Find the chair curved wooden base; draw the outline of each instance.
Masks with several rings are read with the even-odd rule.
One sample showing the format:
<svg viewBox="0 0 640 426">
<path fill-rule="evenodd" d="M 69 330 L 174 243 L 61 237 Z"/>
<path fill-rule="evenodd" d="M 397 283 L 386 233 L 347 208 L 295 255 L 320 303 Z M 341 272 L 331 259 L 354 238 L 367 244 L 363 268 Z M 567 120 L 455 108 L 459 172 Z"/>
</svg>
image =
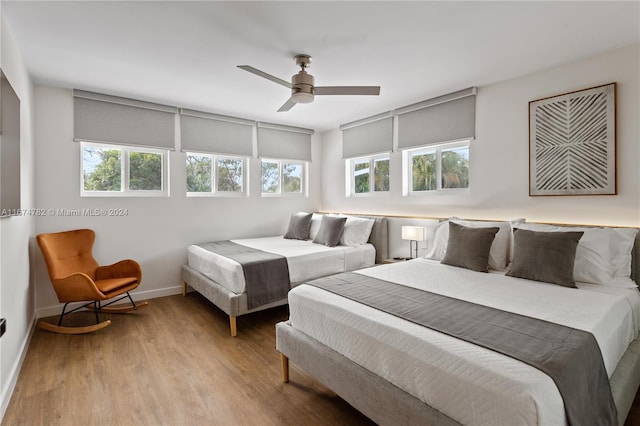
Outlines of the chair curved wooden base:
<svg viewBox="0 0 640 426">
<path fill-rule="evenodd" d="M 95 324 L 87 326 L 76 326 L 72 327 L 60 326 L 43 321 L 38 322 L 38 327 L 43 330 L 63 334 L 83 334 L 97 331 L 106 327 L 111 324 L 111 320 L 105 320 L 105 321 Z"/>
</svg>

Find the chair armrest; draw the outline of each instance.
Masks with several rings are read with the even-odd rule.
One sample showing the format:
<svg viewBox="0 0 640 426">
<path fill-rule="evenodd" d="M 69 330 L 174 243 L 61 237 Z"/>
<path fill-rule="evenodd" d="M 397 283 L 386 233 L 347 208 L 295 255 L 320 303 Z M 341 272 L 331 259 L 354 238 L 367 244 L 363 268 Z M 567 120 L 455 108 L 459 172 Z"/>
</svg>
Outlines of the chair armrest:
<svg viewBox="0 0 640 426">
<path fill-rule="evenodd" d="M 114 278 L 121 278 L 136 277 L 139 284 L 140 283 L 142 274 L 140 266 L 135 260 L 127 259 L 118 262 L 111 265 L 99 266 L 96 270 L 95 274 L 96 280 L 100 280 Z"/>
<path fill-rule="evenodd" d="M 99 290 L 92 279 L 87 275 L 83 273 L 75 273 L 66 277 L 53 280 L 52 283 L 57 296 L 60 302 L 70 302 L 83 301 L 100 300 L 105 298 L 104 294 Z"/>
</svg>

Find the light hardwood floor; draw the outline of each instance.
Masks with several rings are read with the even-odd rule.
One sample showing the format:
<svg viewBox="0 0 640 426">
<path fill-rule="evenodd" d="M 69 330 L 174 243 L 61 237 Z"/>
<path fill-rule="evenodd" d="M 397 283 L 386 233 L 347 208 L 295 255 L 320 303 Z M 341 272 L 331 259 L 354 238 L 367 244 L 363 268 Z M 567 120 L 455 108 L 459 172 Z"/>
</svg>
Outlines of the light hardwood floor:
<svg viewBox="0 0 640 426">
<path fill-rule="evenodd" d="M 148 308 L 132 314 L 103 316 L 112 318 L 112 325 L 94 334 L 75 336 L 54 334 L 40 330 L 35 331 L 13 395 L 1 425 L 252 425 L 317 424 L 368 425 L 373 423 L 325 387 L 292 364 L 290 384 L 281 383 L 280 357 L 275 348 L 275 323 L 288 318 L 287 307 L 281 307 L 238 318 L 238 338 L 229 337 L 228 317 L 194 291 L 186 296 L 172 296 L 152 300 Z M 636 401 L 625 426 L 640 425 L 640 397 L 636 395 Z M 92 321 L 92 314 L 76 312 L 74 321 Z"/>
</svg>

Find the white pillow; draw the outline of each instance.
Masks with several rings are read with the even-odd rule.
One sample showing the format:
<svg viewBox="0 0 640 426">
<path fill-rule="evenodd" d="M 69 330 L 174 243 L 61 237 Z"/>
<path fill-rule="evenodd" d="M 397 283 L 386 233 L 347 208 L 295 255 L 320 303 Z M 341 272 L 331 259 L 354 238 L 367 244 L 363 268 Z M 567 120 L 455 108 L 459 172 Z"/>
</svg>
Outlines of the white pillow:
<svg viewBox="0 0 640 426">
<path fill-rule="evenodd" d="M 567 232 L 582 231 L 584 233 L 578 243 L 575 260 L 574 271 L 574 277 L 575 281 L 599 284 L 608 284 L 612 283 L 615 276 L 615 272 L 614 257 L 611 251 L 611 242 L 616 233 L 613 228 L 581 227 L 567 227 L 554 225 L 525 223 L 516 226 L 518 228 L 541 232 Z M 630 259 L 630 248 L 629 250 L 629 261 Z"/>
<path fill-rule="evenodd" d="M 354 246 L 366 244 L 368 241 L 375 221 L 371 219 L 349 216 L 347 216 L 347 220 L 344 227 L 340 240 L 340 245 Z"/>
<path fill-rule="evenodd" d="M 310 234 L 309 237 L 312 241 L 316 237 L 319 231 L 321 223 L 322 217 L 323 215 L 317 213 L 313 213 L 311 220 Z"/>
<path fill-rule="evenodd" d="M 632 228 L 611 228 L 612 234 L 610 249 L 614 264 L 614 277 L 630 277 L 631 273 L 631 252 L 633 248 L 638 229 Z"/>
<path fill-rule="evenodd" d="M 433 243 L 429 251 L 425 254 L 425 258 L 441 261 L 443 259 L 446 252 L 448 242 L 449 226 L 449 220 L 444 220 L 438 224 L 435 230 Z"/>
</svg>

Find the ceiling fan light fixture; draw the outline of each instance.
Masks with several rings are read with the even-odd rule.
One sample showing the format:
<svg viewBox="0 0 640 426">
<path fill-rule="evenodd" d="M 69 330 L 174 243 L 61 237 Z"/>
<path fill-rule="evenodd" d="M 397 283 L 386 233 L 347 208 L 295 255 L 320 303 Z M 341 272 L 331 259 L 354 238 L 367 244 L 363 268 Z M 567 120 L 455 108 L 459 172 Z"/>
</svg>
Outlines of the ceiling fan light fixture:
<svg viewBox="0 0 640 426">
<path fill-rule="evenodd" d="M 291 97 L 296 103 L 309 103 L 313 102 L 314 98 L 314 94 L 298 91 L 300 92 L 293 93 Z"/>
</svg>

